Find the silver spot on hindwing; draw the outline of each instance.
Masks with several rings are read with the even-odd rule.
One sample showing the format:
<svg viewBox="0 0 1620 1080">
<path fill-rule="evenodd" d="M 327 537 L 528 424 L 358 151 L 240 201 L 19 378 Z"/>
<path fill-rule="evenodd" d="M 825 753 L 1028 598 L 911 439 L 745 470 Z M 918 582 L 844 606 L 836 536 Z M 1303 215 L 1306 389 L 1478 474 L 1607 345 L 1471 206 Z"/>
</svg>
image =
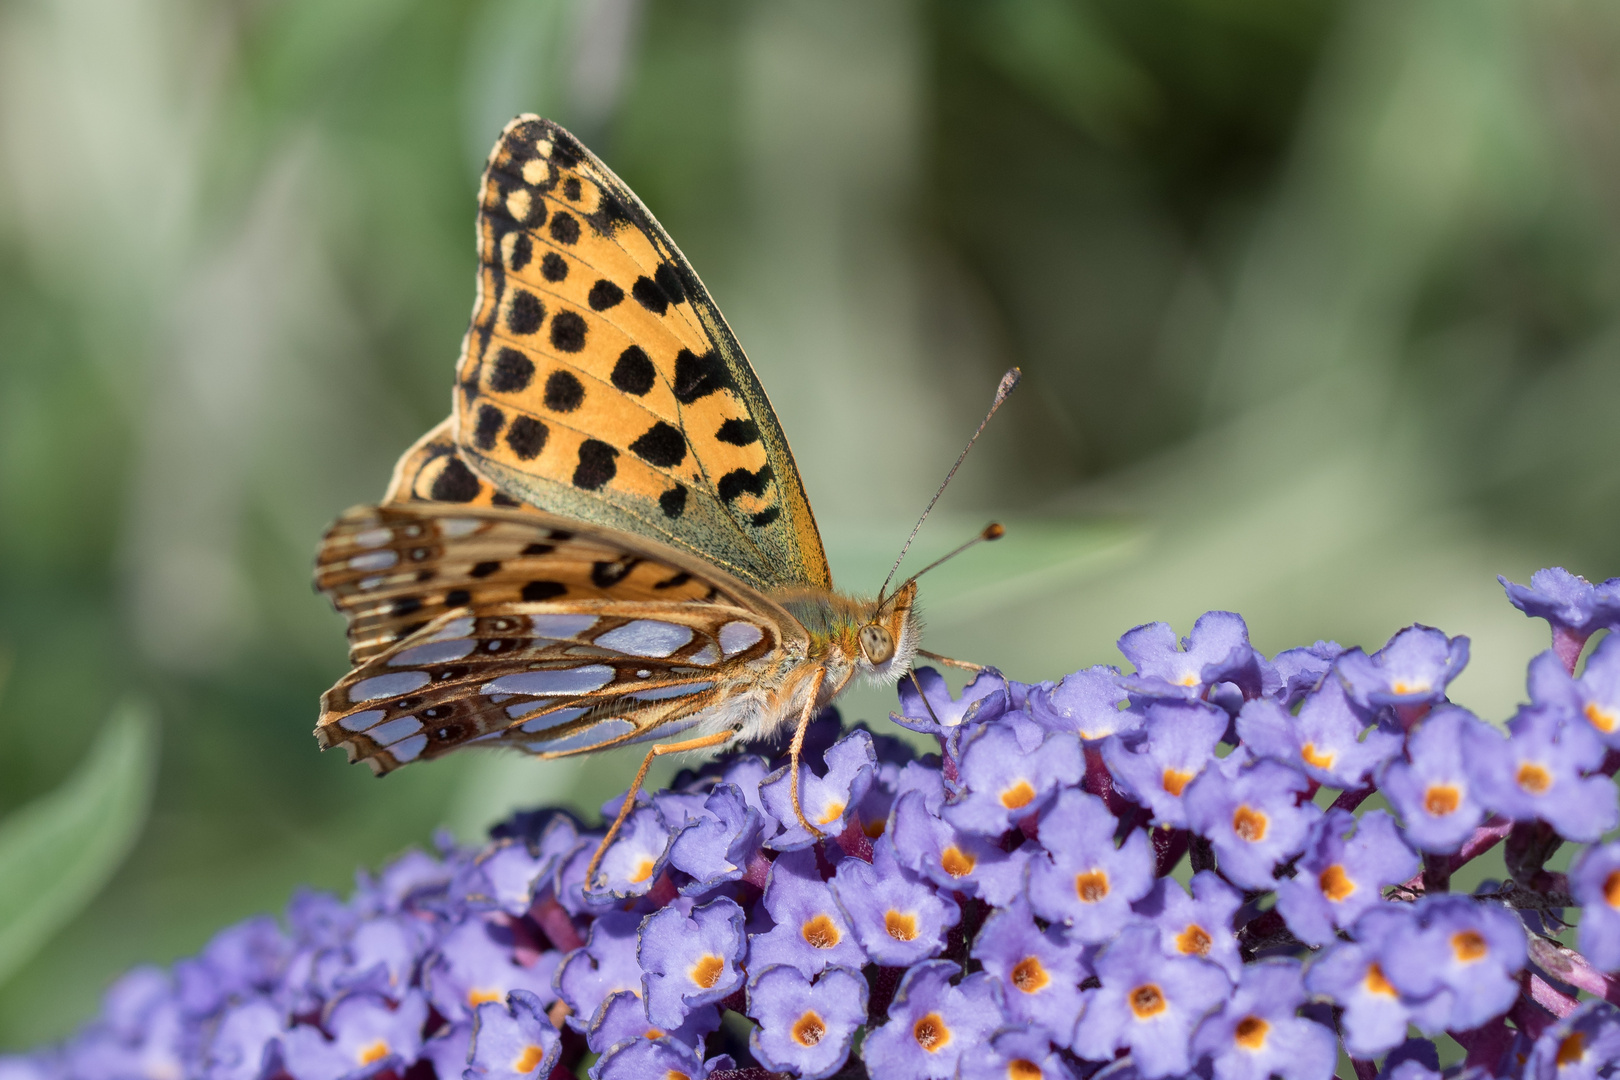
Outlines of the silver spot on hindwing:
<svg viewBox="0 0 1620 1080">
<path fill-rule="evenodd" d="M 445 662 L 464 658 L 472 652 L 476 646 L 476 641 L 467 638 L 433 641 L 406 649 L 391 657 L 387 662 L 390 667 L 419 666 Z"/>
<path fill-rule="evenodd" d="M 386 710 L 380 709 L 371 709 L 352 714 L 341 719 L 338 725 L 349 731 L 362 731 L 381 720 L 386 714 Z"/>
<path fill-rule="evenodd" d="M 613 681 L 615 674 L 613 667 L 597 664 L 573 668 L 530 671 L 502 676 L 484 685 L 482 692 L 487 695 L 498 694 L 519 694 L 538 696 L 580 693 L 598 689 Z"/>
<path fill-rule="evenodd" d="M 416 671 L 410 671 L 385 674 L 362 680 L 349 688 L 348 697 L 351 702 L 358 702 L 393 696 L 417 689 L 428 684 L 430 677 L 426 672 Z"/>
<path fill-rule="evenodd" d="M 638 619 L 604 633 L 593 640 L 596 646 L 632 655 L 654 657 L 666 657 L 692 640 L 693 630 L 687 626 L 648 619 Z"/>
<path fill-rule="evenodd" d="M 749 622 L 735 621 L 724 624 L 719 634 L 719 642 L 724 655 L 728 658 L 750 648 L 763 637 L 763 631 L 756 625 Z"/>
</svg>

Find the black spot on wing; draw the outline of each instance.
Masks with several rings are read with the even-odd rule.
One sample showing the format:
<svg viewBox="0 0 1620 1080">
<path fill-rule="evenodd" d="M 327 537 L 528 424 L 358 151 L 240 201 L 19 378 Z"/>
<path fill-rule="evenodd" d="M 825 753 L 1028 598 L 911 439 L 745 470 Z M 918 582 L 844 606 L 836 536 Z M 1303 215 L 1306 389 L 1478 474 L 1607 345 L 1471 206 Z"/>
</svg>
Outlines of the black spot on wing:
<svg viewBox="0 0 1620 1080">
<path fill-rule="evenodd" d="M 535 333 L 542 324 L 545 314 L 544 306 L 534 294 L 522 289 L 514 289 L 507 315 L 507 327 L 513 334 L 526 335 Z"/>
<path fill-rule="evenodd" d="M 445 502 L 468 502 L 476 498 L 482 489 L 482 483 L 458 457 L 451 457 L 434 480 L 429 493 L 433 500 Z"/>
<path fill-rule="evenodd" d="M 500 561 L 483 561 L 474 565 L 469 572 L 469 576 L 480 579 L 488 576 L 496 572 L 500 569 L 501 565 Z"/>
<path fill-rule="evenodd" d="M 688 492 L 684 485 L 676 484 L 674 487 L 661 493 L 659 500 L 660 508 L 667 518 L 675 519 L 680 517 L 684 511 L 687 500 Z"/>
<path fill-rule="evenodd" d="M 398 617 L 411 614 L 421 609 L 423 605 L 421 599 L 414 597 L 403 597 L 394 601 L 390 610 L 391 616 Z"/>
<path fill-rule="evenodd" d="M 496 392 L 509 393 L 520 392 L 527 388 L 533 377 L 535 369 L 532 361 L 520 351 L 509 347 L 502 347 L 496 355 L 489 377 L 490 388 Z"/>
<path fill-rule="evenodd" d="M 752 525 L 756 527 L 763 527 L 772 523 L 780 516 L 780 508 L 772 506 L 755 514 L 750 519 Z"/>
<path fill-rule="evenodd" d="M 672 467 L 680 464 L 686 456 L 686 441 L 680 430 L 663 421 L 656 421 L 652 427 L 630 444 L 629 449 L 651 465 L 662 467 Z"/>
<path fill-rule="evenodd" d="M 719 390 L 729 388 L 731 384 L 730 378 L 717 354 L 711 350 L 700 357 L 683 348 L 676 356 L 673 391 L 677 401 L 684 405 L 692 403 Z"/>
<path fill-rule="evenodd" d="M 654 281 L 659 288 L 666 296 L 670 303 L 680 303 L 686 296 L 680 277 L 672 263 L 667 262 L 660 265 L 655 272 Z"/>
<path fill-rule="evenodd" d="M 757 424 L 752 419 L 727 419 L 717 431 L 715 436 L 719 441 L 738 446 L 747 446 L 759 441 L 760 436 Z"/>
<path fill-rule="evenodd" d="M 581 185 L 578 177 L 568 177 L 563 184 L 563 194 L 566 199 L 573 202 L 578 202 L 581 197 Z"/>
<path fill-rule="evenodd" d="M 603 589 L 608 589 L 623 580 L 642 560 L 635 557 L 625 556 L 615 560 L 594 562 L 591 573 L 593 583 Z"/>
<path fill-rule="evenodd" d="M 543 450 L 549 434 L 548 428 L 538 420 L 527 416 L 520 416 L 513 420 L 508 429 L 506 439 L 509 448 L 522 460 L 532 460 Z"/>
<path fill-rule="evenodd" d="M 555 550 L 554 545 L 534 542 L 525 546 L 521 553 L 525 556 L 536 556 L 548 554 Z M 560 536 L 556 533 L 552 533 L 553 538 L 560 539 L 567 539 L 566 535 Z"/>
<path fill-rule="evenodd" d="M 541 261 L 541 272 L 546 281 L 553 283 L 561 282 L 568 276 L 569 268 L 568 262 L 555 252 L 548 252 Z"/>
<path fill-rule="evenodd" d="M 691 580 L 691 574 L 684 571 L 679 571 L 670 577 L 654 584 L 654 589 L 664 589 L 677 587 L 686 583 Z"/>
<path fill-rule="evenodd" d="M 665 314 L 669 306 L 669 299 L 652 278 L 641 276 L 633 283 L 631 291 L 634 298 L 648 311 L 661 316 Z"/>
<path fill-rule="evenodd" d="M 586 439 L 580 444 L 576 469 L 572 478 L 572 483 L 583 490 L 597 490 L 610 481 L 616 474 L 616 457 L 619 451 L 605 442 L 594 439 Z"/>
<path fill-rule="evenodd" d="M 760 497 L 775 474 L 768 463 L 753 472 L 743 468 L 732 470 L 721 477 L 717 485 L 717 491 L 723 501 L 729 503 L 746 493 Z"/>
<path fill-rule="evenodd" d="M 479 448 L 486 451 L 493 449 L 497 438 L 505 422 L 505 417 L 501 410 L 489 404 L 481 404 L 477 412 L 473 438 L 474 444 Z"/>
<path fill-rule="evenodd" d="M 470 602 L 470 592 L 465 589 L 455 589 L 447 592 L 444 599 L 444 607 L 449 608 L 464 606 Z"/>
<path fill-rule="evenodd" d="M 562 311 L 553 318 L 550 336 L 551 344 L 562 353 L 578 353 L 585 348 L 587 325 L 582 317 L 576 312 Z"/>
<path fill-rule="evenodd" d="M 550 226 L 550 236 L 560 244 L 571 245 L 577 243 L 581 234 L 581 230 L 578 220 L 566 212 L 559 211 L 552 216 Z"/>
<path fill-rule="evenodd" d="M 538 580 L 529 582 L 523 586 L 520 594 L 523 601 L 536 602 L 552 599 L 566 594 L 568 588 L 561 583 L 553 581 Z"/>
<path fill-rule="evenodd" d="M 533 251 L 532 241 L 526 233 L 520 233 L 514 240 L 510 257 L 508 263 L 508 269 L 513 272 L 518 272 L 525 268 L 532 259 Z"/>
<path fill-rule="evenodd" d="M 549 131 L 554 144 L 550 160 L 562 168 L 572 168 L 585 158 L 586 152 L 573 136 L 565 130 L 554 127 Z"/>
<path fill-rule="evenodd" d="M 514 499 L 502 492 L 497 491 L 492 493 L 491 500 L 493 505 L 503 507 L 516 507 L 521 505 L 518 500 Z"/>
<path fill-rule="evenodd" d="M 588 303 L 594 311 L 603 311 L 613 308 L 623 300 L 624 292 L 618 285 L 606 279 L 599 279 L 592 287 L 588 296 Z"/>
<path fill-rule="evenodd" d="M 559 369 L 554 371 L 548 376 L 544 391 L 544 403 L 548 409 L 562 413 L 568 413 L 577 410 L 582 403 L 585 395 L 585 388 L 577 377 L 567 370 Z"/>
<path fill-rule="evenodd" d="M 656 379 L 656 369 L 644 350 L 634 344 L 623 350 L 610 377 L 614 386 L 623 392 L 638 396 L 644 395 L 652 389 Z"/>
</svg>

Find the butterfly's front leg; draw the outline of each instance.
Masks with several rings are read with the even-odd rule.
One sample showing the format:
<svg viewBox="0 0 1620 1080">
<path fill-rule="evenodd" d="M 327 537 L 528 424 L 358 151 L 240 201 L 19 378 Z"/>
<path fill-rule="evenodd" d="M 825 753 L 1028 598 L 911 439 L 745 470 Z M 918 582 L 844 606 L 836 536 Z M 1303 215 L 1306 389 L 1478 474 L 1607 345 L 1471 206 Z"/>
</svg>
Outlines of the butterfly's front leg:
<svg viewBox="0 0 1620 1080">
<path fill-rule="evenodd" d="M 804 816 L 800 801 L 800 758 L 803 744 L 810 721 L 818 711 L 818 702 L 827 669 L 818 667 L 811 677 L 810 687 L 800 719 L 796 727 L 790 750 L 790 791 L 792 808 L 800 824 L 816 839 L 823 839 L 826 835 Z"/>
<path fill-rule="evenodd" d="M 653 761 L 658 757 L 669 754 L 709 748 L 723 744 L 735 738 L 738 733 L 735 728 L 679 742 L 655 745 L 647 753 L 626 795 L 619 812 L 597 849 L 588 865 L 585 877 L 587 883 L 595 885 L 598 867 L 605 853 L 614 841 L 626 820 L 635 807 L 637 796 Z M 797 810 L 797 796 L 795 787 L 795 807 Z"/>
</svg>

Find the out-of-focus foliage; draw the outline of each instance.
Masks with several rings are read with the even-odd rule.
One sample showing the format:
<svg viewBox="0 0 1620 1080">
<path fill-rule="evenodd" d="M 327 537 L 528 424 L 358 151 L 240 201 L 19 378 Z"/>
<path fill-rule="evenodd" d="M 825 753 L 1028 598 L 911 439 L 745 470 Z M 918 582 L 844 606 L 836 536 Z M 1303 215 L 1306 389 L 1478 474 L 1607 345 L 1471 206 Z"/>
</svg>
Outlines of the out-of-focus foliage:
<svg viewBox="0 0 1620 1080">
<path fill-rule="evenodd" d="M 845 587 L 872 588 L 1008 363 L 1028 378 L 957 480 L 917 554 L 941 551 L 995 514 L 1021 527 L 927 580 L 932 646 L 1035 678 L 1109 660 L 1117 627 L 1165 617 L 1184 629 L 1206 607 L 1244 610 L 1263 649 L 1321 636 L 1377 646 L 1412 614 L 1476 641 L 1457 699 L 1501 716 L 1540 634 L 1502 601 L 1492 576 L 1558 563 L 1597 578 L 1620 573 L 1620 496 L 1613 419 L 1620 395 L 1619 11 L 1601 0 L 680 0 L 16 0 L 0 7 L 0 648 L 15 661 L 0 707 L 0 814 L 56 788 L 82 760 L 111 704 L 136 688 L 157 701 L 164 728 L 156 805 L 136 850 L 100 898 L 0 989 L 0 1045 L 24 1046 L 75 1026 L 115 971 L 198 949 L 213 926 L 282 904 L 295 882 L 333 887 L 446 822 L 468 834 L 514 801 L 590 804 L 623 784 L 627 760 L 544 766 L 466 755 L 377 781 L 314 749 L 315 698 L 343 668 L 340 625 L 306 584 L 313 541 L 342 507 L 379 495 L 394 456 L 448 408 L 451 365 L 472 298 L 474 181 L 499 125 L 518 111 L 544 111 L 576 129 L 642 196 L 687 251 L 748 348 L 790 435 Z M 873 718 L 886 699 L 866 693 L 849 710 Z"/>
</svg>

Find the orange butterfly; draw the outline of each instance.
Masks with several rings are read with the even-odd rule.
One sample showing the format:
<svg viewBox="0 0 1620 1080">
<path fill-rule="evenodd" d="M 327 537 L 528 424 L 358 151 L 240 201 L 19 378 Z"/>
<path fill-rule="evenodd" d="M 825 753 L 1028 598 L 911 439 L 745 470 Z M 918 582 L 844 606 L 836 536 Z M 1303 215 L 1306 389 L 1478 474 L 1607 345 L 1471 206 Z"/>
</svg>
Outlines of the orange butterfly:
<svg viewBox="0 0 1620 1080">
<path fill-rule="evenodd" d="M 480 186 L 478 297 L 458 365 L 453 414 L 403 455 L 381 505 L 354 508 L 330 527 L 317 556 L 316 584 L 347 618 L 352 671 L 323 696 L 317 738 L 382 772 L 472 744 L 509 746 L 549 759 L 679 735 L 650 749 L 586 876 L 591 882 L 655 756 L 777 736 L 792 725 L 792 803 L 802 825 L 820 835 L 799 807 L 798 760 L 807 723 L 857 677 L 890 684 L 908 672 L 919 642 L 915 577 L 871 600 L 838 593 L 787 440 L 743 351 L 683 255 L 624 183 L 559 125 L 533 115 L 509 123 L 490 156 Z M 1017 383 L 1016 369 L 1003 380 L 996 403 Z"/>
</svg>

